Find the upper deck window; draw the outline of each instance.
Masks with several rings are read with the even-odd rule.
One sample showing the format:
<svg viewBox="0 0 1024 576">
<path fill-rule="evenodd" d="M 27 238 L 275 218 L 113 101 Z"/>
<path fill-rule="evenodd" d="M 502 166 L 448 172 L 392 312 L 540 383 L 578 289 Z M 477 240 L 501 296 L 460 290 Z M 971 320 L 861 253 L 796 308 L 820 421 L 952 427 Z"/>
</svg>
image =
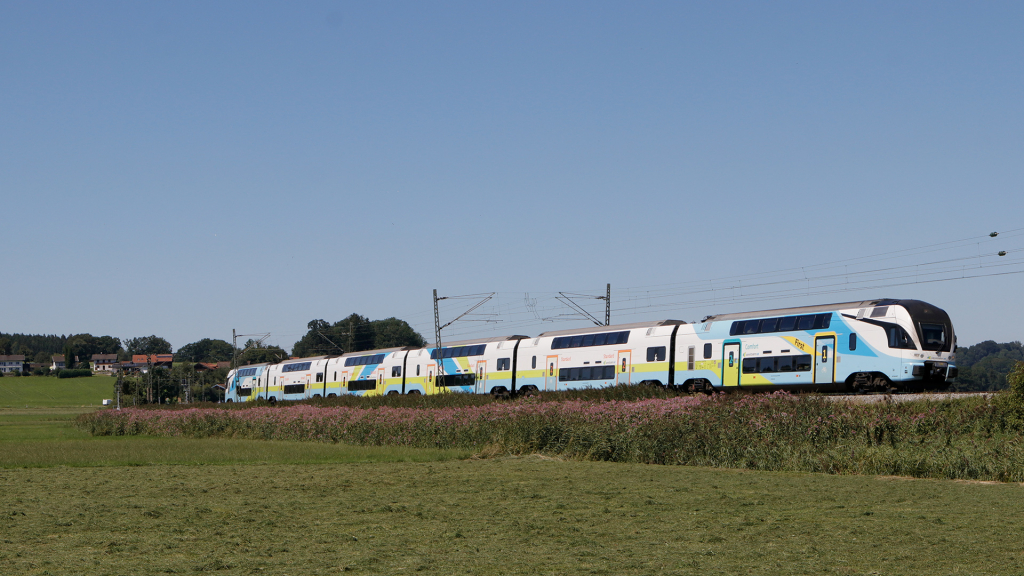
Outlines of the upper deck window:
<svg viewBox="0 0 1024 576">
<path fill-rule="evenodd" d="M 831 321 L 831 313 L 823 313 L 806 315 L 752 320 L 741 320 L 733 322 L 730 332 L 731 336 L 792 331 L 806 331 L 820 329 L 829 329 Z"/>
<path fill-rule="evenodd" d="M 479 344 L 481 345 L 463 346 L 448 348 L 442 348 L 441 358 L 449 358 L 475 356 L 483 355 L 486 348 L 486 344 Z M 433 349 L 431 352 L 431 359 L 438 359 L 437 349 Z"/>
<path fill-rule="evenodd" d="M 282 372 L 304 371 L 310 369 L 311 365 L 311 362 L 306 362 L 304 363 L 296 363 L 284 365 L 282 368 Z"/>
<path fill-rule="evenodd" d="M 384 354 L 377 354 L 375 355 L 357 357 L 352 357 L 346 358 L 345 366 L 356 366 L 380 364 L 384 359 L 386 355 Z"/>
<path fill-rule="evenodd" d="M 616 332 L 560 337 L 554 338 L 551 345 L 551 349 L 558 349 L 595 346 L 619 344 L 623 344 L 628 343 L 629 331 Z"/>
</svg>

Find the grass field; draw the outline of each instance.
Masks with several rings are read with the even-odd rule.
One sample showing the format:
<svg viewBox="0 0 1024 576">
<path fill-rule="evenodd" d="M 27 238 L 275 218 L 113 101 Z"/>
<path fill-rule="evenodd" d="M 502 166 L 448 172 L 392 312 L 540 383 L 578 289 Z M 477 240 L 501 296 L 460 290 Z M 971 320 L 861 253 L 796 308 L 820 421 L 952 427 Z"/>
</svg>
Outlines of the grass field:
<svg viewBox="0 0 1024 576">
<path fill-rule="evenodd" d="M 0 407 L 5 408 L 79 406 L 99 406 L 104 398 L 112 398 L 116 379 L 109 376 L 97 376 L 67 379 L 59 379 L 55 376 L 25 376 L 21 377 L 0 377 Z"/>
<path fill-rule="evenodd" d="M 871 477 L 751 472 L 596 462 L 566 462 L 530 456 L 514 458 L 418 463 L 103 467 L 2 469 L 0 477 L 5 488 L 0 498 L 0 572 L 7 574 L 138 574 L 216 572 L 223 574 L 435 573 L 442 574 L 1012 574 L 1024 572 L 1020 542 L 1024 488 L 1018 485 Z"/>
<path fill-rule="evenodd" d="M 218 438 L 93 437 L 69 425 L 83 407 L 0 409 L 0 574 L 176 574 L 215 571 L 221 574 L 609 574 L 1023 574 L 1024 485 L 1012 484 L 754 471 L 562 460 L 534 455 L 474 460 L 468 451 Z"/>
</svg>

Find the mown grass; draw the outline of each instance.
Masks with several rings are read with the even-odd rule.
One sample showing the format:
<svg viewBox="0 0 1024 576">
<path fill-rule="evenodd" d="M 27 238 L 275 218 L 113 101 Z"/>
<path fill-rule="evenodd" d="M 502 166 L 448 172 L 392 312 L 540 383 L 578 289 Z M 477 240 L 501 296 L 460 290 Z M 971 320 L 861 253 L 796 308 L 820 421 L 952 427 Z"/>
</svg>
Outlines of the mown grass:
<svg viewBox="0 0 1024 576">
<path fill-rule="evenodd" d="M 895 478 L 758 472 L 558 460 L 531 456 L 431 463 L 105 467 L 0 470 L 0 532 L 0 574 L 159 574 L 216 572 L 222 574 L 426 573 L 431 574 L 1012 574 L 1024 572 L 1018 537 L 1024 525 L 1022 486 Z"/>
<path fill-rule="evenodd" d="M 97 376 L 68 379 L 59 379 L 55 376 L 38 376 L 6 377 L 0 378 L 0 408 L 80 406 L 99 406 L 104 398 L 113 398 L 116 379 L 110 376 L 98 375 Z"/>
<path fill-rule="evenodd" d="M 73 419 L 87 409 L 56 408 L 52 409 L 0 409 L 0 468 L 72 466 L 112 466 L 162 464 L 211 464 L 264 463 L 292 464 L 358 462 L 420 462 L 467 458 L 472 452 L 464 449 L 418 449 L 406 447 L 381 447 L 315 444 L 311 443 L 222 439 L 177 439 L 154 437 L 95 437 L 73 426 Z"/>
</svg>

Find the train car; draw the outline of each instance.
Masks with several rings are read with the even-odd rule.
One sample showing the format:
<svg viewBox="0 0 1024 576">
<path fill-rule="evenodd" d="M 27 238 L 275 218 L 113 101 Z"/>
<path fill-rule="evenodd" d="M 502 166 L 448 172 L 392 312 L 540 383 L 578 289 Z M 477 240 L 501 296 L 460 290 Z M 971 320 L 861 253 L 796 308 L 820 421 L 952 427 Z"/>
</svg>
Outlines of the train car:
<svg viewBox="0 0 1024 576">
<path fill-rule="evenodd" d="M 433 389 L 423 391 L 427 394 L 446 392 L 459 392 L 489 394 L 500 396 L 507 396 L 512 394 L 515 388 L 514 379 L 514 367 L 517 349 L 520 342 L 529 337 L 517 335 L 450 342 L 439 350 L 435 347 L 425 349 L 424 354 L 417 357 L 417 365 L 422 365 L 428 381 L 434 381 Z"/>
<path fill-rule="evenodd" d="M 669 360 L 674 354 L 676 332 L 685 322 L 674 320 L 659 321 L 546 332 L 521 346 L 516 377 L 517 389 L 526 392 L 543 390 L 552 391 L 635 383 L 667 384 L 673 382 L 674 365 Z"/>
<path fill-rule="evenodd" d="M 725 390 L 738 388 L 837 391 L 906 391 L 928 389 L 946 389 L 957 375 L 955 363 L 955 335 L 948 314 L 935 306 L 916 300 L 879 299 L 844 303 L 711 316 L 681 334 L 676 350 L 685 351 L 686 359 L 676 358 L 676 372 L 682 385 L 695 389 Z M 690 362 L 691 349 L 694 356 L 699 349 L 703 357 L 700 365 Z"/>
<path fill-rule="evenodd" d="M 319 388 L 324 385 L 326 368 L 330 356 L 320 356 L 308 358 L 291 359 L 270 366 L 263 376 L 263 383 L 264 391 L 261 397 L 269 401 L 292 400 L 301 400 L 320 396 Z"/>
<path fill-rule="evenodd" d="M 409 348 L 391 348 L 349 353 L 330 359 L 325 370 L 328 381 L 324 389 L 324 395 L 330 397 L 343 394 L 366 395 L 382 395 L 390 391 L 401 390 L 401 382 L 404 375 L 401 371 L 402 362 Z M 400 372 L 396 375 L 391 373 L 397 362 Z"/>
<path fill-rule="evenodd" d="M 267 370 L 271 365 L 267 363 L 262 363 L 242 367 L 231 370 L 227 376 L 225 386 L 225 402 L 239 402 L 252 401 L 258 399 L 261 389 L 261 383 Z"/>
</svg>

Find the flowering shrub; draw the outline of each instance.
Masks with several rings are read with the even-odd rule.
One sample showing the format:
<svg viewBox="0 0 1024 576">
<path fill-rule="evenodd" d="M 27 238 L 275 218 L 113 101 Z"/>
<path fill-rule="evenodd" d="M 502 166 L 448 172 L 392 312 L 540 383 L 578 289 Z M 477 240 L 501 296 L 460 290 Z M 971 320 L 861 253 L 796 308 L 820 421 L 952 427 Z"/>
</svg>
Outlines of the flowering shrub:
<svg viewBox="0 0 1024 576">
<path fill-rule="evenodd" d="M 1021 442 L 1022 421 L 1018 410 L 1004 402 L 979 399 L 932 402 L 853 404 L 814 396 L 800 397 L 777 393 L 762 395 L 681 396 L 609 401 L 570 399 L 546 402 L 538 398 L 447 407 L 339 406 L 295 405 L 274 407 L 99 411 L 79 417 L 78 424 L 95 435 L 145 435 L 290 440 L 442 448 L 472 448 L 488 454 L 546 453 L 581 459 L 835 473 L 889 474 L 928 477 L 1024 481 L 1024 447 Z"/>
</svg>

